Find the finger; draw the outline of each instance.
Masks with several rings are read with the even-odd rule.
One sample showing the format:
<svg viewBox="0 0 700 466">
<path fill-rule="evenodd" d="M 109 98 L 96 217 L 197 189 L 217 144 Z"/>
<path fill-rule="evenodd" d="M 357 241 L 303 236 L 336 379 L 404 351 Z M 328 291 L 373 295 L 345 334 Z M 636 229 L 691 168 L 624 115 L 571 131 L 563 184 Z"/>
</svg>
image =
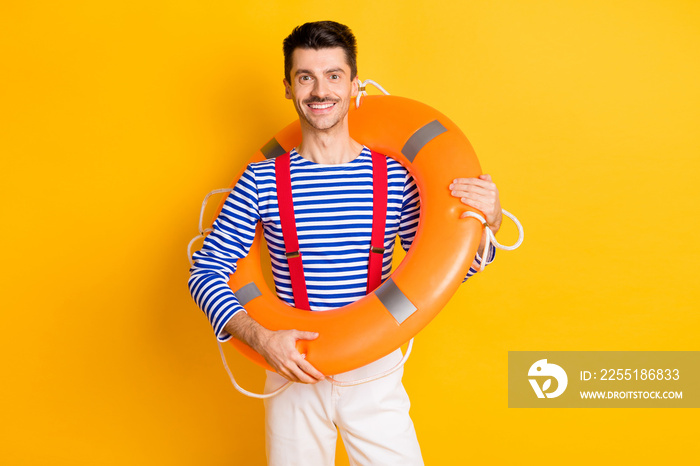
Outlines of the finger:
<svg viewBox="0 0 700 466">
<path fill-rule="evenodd" d="M 311 377 L 316 381 L 325 380 L 325 375 L 318 370 L 310 363 L 304 359 L 297 365 L 303 372 Z"/>
<path fill-rule="evenodd" d="M 496 210 L 496 203 L 493 196 L 489 194 L 485 195 L 474 193 L 468 192 L 458 191 L 451 195 L 455 197 L 459 198 L 460 202 L 467 205 L 472 205 L 467 201 L 475 201 L 481 203 L 487 210 L 491 212 Z"/>
<path fill-rule="evenodd" d="M 455 182 L 459 180 L 478 179 L 485 181 L 492 182 L 492 178 L 491 175 L 487 174 L 482 174 L 477 177 L 463 178 L 461 178 L 455 179 Z"/>
<path fill-rule="evenodd" d="M 299 370 L 296 363 L 292 360 L 288 360 L 284 362 L 281 362 L 278 366 L 274 366 L 278 374 L 293 382 L 302 383 L 306 383 L 299 376 L 303 376 L 302 371 Z"/>
<path fill-rule="evenodd" d="M 468 206 L 478 210 L 483 213 L 487 220 L 489 219 L 490 213 L 488 204 L 477 200 L 464 197 L 460 199 L 462 203 Z M 460 217 L 464 218 L 466 212 Z"/>
<path fill-rule="evenodd" d="M 486 197 L 487 196 L 493 197 L 494 195 L 493 191 L 487 189 L 479 186 L 471 185 L 473 186 L 463 185 L 457 185 L 452 189 L 451 194 L 452 196 L 459 197 L 464 196 L 471 193 Z"/>
<path fill-rule="evenodd" d="M 470 191 L 493 195 L 497 195 L 498 190 L 495 184 L 483 181 L 482 183 L 456 183 L 450 184 L 448 188 L 452 191 Z"/>
<path fill-rule="evenodd" d="M 489 223 L 497 217 L 500 213 L 498 209 L 490 199 L 486 199 L 473 196 L 469 196 L 465 197 L 461 197 L 460 200 L 464 205 L 477 209 L 485 215 L 489 221 Z"/>
<path fill-rule="evenodd" d="M 296 330 L 294 336 L 296 339 L 307 340 L 313 340 L 319 337 L 319 333 L 317 332 L 303 331 Z"/>
<path fill-rule="evenodd" d="M 484 186 L 484 187 L 489 186 L 494 186 L 495 188 L 495 183 L 489 179 L 485 179 L 474 177 L 469 178 L 458 178 L 453 180 L 451 184 L 454 185 L 464 184 Z"/>
<path fill-rule="evenodd" d="M 277 373 L 286 379 L 292 382 L 298 382 L 298 378 L 294 376 L 291 371 L 286 368 L 287 367 L 281 366 L 277 367 L 273 366 L 273 367 Z"/>
<path fill-rule="evenodd" d="M 309 363 L 302 359 L 298 361 L 293 361 L 293 364 L 288 365 L 287 367 L 290 372 L 296 379 L 296 381 L 303 383 L 312 384 L 318 382 L 320 379 L 313 377 L 305 371 L 301 366 L 305 364 L 313 369 L 313 368 Z"/>
</svg>

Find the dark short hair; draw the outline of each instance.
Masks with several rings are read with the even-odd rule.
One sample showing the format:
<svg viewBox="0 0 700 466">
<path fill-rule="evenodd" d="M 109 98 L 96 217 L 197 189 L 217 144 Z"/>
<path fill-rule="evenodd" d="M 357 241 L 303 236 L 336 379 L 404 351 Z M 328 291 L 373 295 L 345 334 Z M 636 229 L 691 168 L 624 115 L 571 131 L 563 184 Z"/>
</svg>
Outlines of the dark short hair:
<svg viewBox="0 0 700 466">
<path fill-rule="evenodd" d="M 316 22 L 309 22 L 297 27 L 284 39 L 283 47 L 285 66 L 285 77 L 287 81 L 291 83 L 290 75 L 292 66 L 292 55 L 295 49 L 300 48 L 317 50 L 327 48 L 341 47 L 345 51 L 346 59 L 351 71 L 351 79 L 355 78 L 357 74 L 357 62 L 356 64 L 357 50 L 356 40 L 351 30 L 345 25 L 332 21 L 320 21 Z"/>
</svg>

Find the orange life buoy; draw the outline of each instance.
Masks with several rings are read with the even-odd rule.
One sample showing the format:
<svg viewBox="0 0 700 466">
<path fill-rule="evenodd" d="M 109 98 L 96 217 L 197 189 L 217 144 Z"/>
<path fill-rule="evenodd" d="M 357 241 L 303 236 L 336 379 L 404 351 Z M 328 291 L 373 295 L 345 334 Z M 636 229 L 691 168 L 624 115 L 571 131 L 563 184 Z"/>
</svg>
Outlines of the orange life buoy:
<svg viewBox="0 0 700 466">
<path fill-rule="evenodd" d="M 314 312 L 293 308 L 277 298 L 265 283 L 260 260 L 262 230 L 259 224 L 248 256 L 238 261 L 237 272 L 230 277 L 229 285 L 250 316 L 270 330 L 294 329 L 319 332 L 316 340 L 298 340 L 297 348 L 313 366 L 326 375 L 337 374 L 360 367 L 388 354 L 417 334 L 447 303 L 465 277 L 474 257 L 480 240 L 482 225 L 477 221 L 460 218 L 460 214 L 470 209 L 450 194 L 449 185 L 455 177 L 475 177 L 481 174 L 479 162 L 469 141 L 455 124 L 435 109 L 414 100 L 393 96 L 370 96 L 364 98 L 360 107 L 349 110 L 349 130 L 352 138 L 374 150 L 392 157 L 408 169 L 416 181 L 420 196 L 420 221 L 414 241 L 405 258 L 389 279 L 373 292 L 350 305 L 330 311 Z M 284 154 L 301 142 L 300 122 L 296 121 L 283 129 L 250 159 L 249 164 Z M 268 369 L 273 370 L 258 353 L 241 341 L 232 338 L 233 345 L 250 359 Z"/>
</svg>

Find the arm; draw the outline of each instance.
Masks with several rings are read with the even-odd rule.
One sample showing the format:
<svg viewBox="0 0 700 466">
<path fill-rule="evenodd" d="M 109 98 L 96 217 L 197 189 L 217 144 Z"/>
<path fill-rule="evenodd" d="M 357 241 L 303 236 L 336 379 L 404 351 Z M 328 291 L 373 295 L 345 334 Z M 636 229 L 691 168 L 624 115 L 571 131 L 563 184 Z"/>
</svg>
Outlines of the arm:
<svg viewBox="0 0 700 466">
<path fill-rule="evenodd" d="M 219 216 L 214 223 L 213 230 L 205 239 L 202 249 L 193 255 L 195 263 L 190 272 L 189 288 L 194 300 L 205 313 L 213 327 L 218 340 L 223 342 L 234 336 L 260 353 L 277 372 L 290 380 L 297 382 L 312 383 L 323 379 L 323 375 L 309 364 L 297 350 L 295 344 L 297 339 L 314 339 L 318 334 L 293 330 L 271 331 L 260 325 L 245 312 L 228 285 L 229 275 L 235 273 L 237 260 L 247 255 L 254 239 L 255 229 L 260 218 L 257 188 L 254 170 L 250 165 L 243 174 L 226 201 Z"/>
<path fill-rule="evenodd" d="M 245 312 L 228 285 L 229 276 L 236 272 L 237 260 L 246 256 L 252 244 L 257 223 L 260 218 L 258 207 L 257 188 L 253 169 L 249 165 L 226 200 L 221 212 L 212 226 L 213 230 L 205 239 L 201 250 L 193 254 L 194 264 L 190 270 L 189 289 L 195 301 L 205 314 L 210 322 L 219 341 L 226 341 L 232 337 L 224 328 L 229 320 L 237 313 Z"/>
<path fill-rule="evenodd" d="M 305 360 L 305 355 L 300 354 L 296 348 L 296 341 L 300 339 L 312 340 L 318 337 L 319 333 L 295 330 L 285 330 L 273 331 L 264 327 L 244 312 L 236 313 L 227 323 L 225 329 L 229 334 L 244 342 L 264 357 L 267 362 L 282 376 L 294 382 L 307 383 L 315 383 L 324 379 L 324 375 Z"/>
</svg>

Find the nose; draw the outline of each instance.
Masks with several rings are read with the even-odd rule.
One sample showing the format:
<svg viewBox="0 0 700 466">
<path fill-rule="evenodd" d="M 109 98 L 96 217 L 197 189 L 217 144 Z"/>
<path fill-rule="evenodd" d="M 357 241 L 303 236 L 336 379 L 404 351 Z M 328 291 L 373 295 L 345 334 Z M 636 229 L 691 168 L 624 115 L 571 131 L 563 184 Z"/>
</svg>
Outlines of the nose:
<svg viewBox="0 0 700 466">
<path fill-rule="evenodd" d="M 330 89 L 327 82 L 323 79 L 317 79 L 314 84 L 312 91 L 312 95 L 322 99 L 330 95 Z"/>
</svg>

